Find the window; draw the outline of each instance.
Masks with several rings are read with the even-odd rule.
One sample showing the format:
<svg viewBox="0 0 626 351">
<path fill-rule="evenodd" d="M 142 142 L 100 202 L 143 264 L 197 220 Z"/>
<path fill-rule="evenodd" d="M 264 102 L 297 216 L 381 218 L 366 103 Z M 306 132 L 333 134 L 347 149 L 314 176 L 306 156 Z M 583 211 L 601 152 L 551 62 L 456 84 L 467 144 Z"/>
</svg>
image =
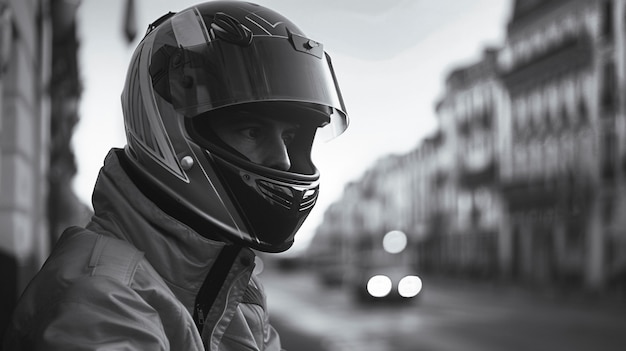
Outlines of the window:
<svg viewBox="0 0 626 351">
<path fill-rule="evenodd" d="M 543 129 L 545 133 L 546 134 L 550 134 L 554 132 L 555 126 L 553 122 L 552 117 L 549 110 L 546 110 L 544 118 L 544 122 L 543 124 L 544 128 Z"/>
<path fill-rule="evenodd" d="M 579 125 L 583 126 L 587 124 L 588 122 L 588 109 L 583 97 L 581 96 L 578 101 L 578 105 L 577 109 L 578 115 L 577 117 Z"/>
<path fill-rule="evenodd" d="M 613 41 L 613 4 L 612 0 L 608 0 L 603 3 L 602 26 L 602 33 L 603 37 L 609 41 Z"/>
<path fill-rule="evenodd" d="M 611 179 L 614 177 L 616 160 L 617 160 L 617 137 L 614 130 L 604 130 L 604 136 L 602 144 L 601 160 L 602 174 L 605 179 Z"/>
<path fill-rule="evenodd" d="M 614 62 L 610 61 L 605 64 L 603 70 L 603 77 L 601 95 L 601 102 L 603 110 L 603 115 L 606 117 L 613 114 L 615 110 L 616 106 L 616 96 L 617 88 L 616 71 Z"/>
<path fill-rule="evenodd" d="M 560 117 L 561 125 L 563 128 L 564 129 L 568 127 L 570 120 L 570 119 L 567 107 L 564 103 L 561 107 Z"/>
</svg>

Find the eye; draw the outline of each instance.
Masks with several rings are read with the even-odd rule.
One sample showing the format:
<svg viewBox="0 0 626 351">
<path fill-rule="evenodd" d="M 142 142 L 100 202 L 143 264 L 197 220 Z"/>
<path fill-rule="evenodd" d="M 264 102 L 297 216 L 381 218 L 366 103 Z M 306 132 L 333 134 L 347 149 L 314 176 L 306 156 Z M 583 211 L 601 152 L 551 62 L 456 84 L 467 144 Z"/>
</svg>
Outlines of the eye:
<svg viewBox="0 0 626 351">
<path fill-rule="evenodd" d="M 255 127 L 257 126 L 251 127 L 253 126 L 249 127 L 248 127 L 240 129 L 240 133 L 245 137 L 252 140 L 255 140 L 262 136 L 262 131 L 260 127 Z"/>
<path fill-rule="evenodd" d="M 296 131 L 294 130 L 292 131 L 288 131 L 284 133 L 283 132 L 282 138 L 285 145 L 288 146 L 293 142 L 296 136 Z"/>
</svg>

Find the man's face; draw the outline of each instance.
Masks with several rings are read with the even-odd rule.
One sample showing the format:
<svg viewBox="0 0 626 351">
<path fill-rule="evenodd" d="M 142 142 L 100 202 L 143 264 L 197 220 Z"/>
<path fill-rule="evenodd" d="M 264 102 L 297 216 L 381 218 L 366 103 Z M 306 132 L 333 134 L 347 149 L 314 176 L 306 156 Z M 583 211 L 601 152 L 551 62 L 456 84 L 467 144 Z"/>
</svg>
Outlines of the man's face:
<svg viewBox="0 0 626 351">
<path fill-rule="evenodd" d="M 216 135 L 225 143 L 246 157 L 252 162 L 261 165 L 279 170 L 286 171 L 291 168 L 291 161 L 288 148 L 296 136 L 297 130 L 301 127 L 297 124 L 292 122 L 274 119 L 260 114 L 242 113 L 235 115 L 218 117 L 211 121 L 211 126 Z"/>
</svg>

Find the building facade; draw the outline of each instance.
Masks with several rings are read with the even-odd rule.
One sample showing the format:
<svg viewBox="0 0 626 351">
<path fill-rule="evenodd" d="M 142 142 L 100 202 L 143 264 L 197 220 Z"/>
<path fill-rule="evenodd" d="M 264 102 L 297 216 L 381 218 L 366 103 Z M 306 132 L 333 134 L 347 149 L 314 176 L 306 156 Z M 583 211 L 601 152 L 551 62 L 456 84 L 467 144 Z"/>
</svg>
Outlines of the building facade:
<svg viewBox="0 0 626 351">
<path fill-rule="evenodd" d="M 432 239 L 447 252 L 446 259 L 441 263 L 447 271 L 466 273 L 477 275 L 492 275 L 496 264 L 498 253 L 497 249 L 499 226 L 502 219 L 502 205 L 498 185 L 499 179 L 500 153 L 502 121 L 498 118 L 502 109 L 502 87 L 498 76 L 497 57 L 498 51 L 494 49 L 486 49 L 481 60 L 474 64 L 454 70 L 447 77 L 443 98 L 438 102 L 436 109 L 443 140 L 439 155 L 447 159 L 446 166 L 442 171 L 448 183 L 446 191 L 453 194 L 447 196 L 453 199 L 441 214 L 448 227 L 431 232 Z"/>
<path fill-rule="evenodd" d="M 57 238 L 60 225 L 80 222 L 89 213 L 85 206 L 80 204 L 70 189 L 71 179 L 76 169 L 69 145 L 74 124 L 77 122 L 77 103 L 80 91 L 76 53 L 78 48 L 75 30 L 75 14 L 80 2 L 76 0 L 0 0 L 0 240 L 1 274 L 3 282 L 0 287 L 0 335 L 4 329 L 16 298 L 47 257 L 51 246 Z"/>
<path fill-rule="evenodd" d="M 389 156 L 406 162 L 378 162 L 361 180 L 362 186 L 353 186 L 369 193 L 385 192 L 384 213 L 371 217 L 363 205 L 361 217 L 374 218 L 411 211 L 414 219 L 403 222 L 398 217 L 394 223 L 407 223 L 406 233 L 414 233 L 416 264 L 426 271 L 516 282 L 537 287 L 624 292 L 626 287 L 626 217 L 621 215 L 626 209 L 626 1 L 622 0 L 518 0 L 511 3 L 511 13 L 502 47 L 486 49 L 478 62 L 454 70 L 448 74 L 442 98 L 435 104 L 440 131 L 406 156 Z M 401 178 L 413 186 L 394 188 Z M 381 174 L 375 178 L 368 177 L 369 173 Z M 344 225 L 342 230 L 350 231 L 350 225 Z M 321 228 L 334 224 L 323 222 Z"/>
<path fill-rule="evenodd" d="M 606 1 L 555 1 L 545 2 L 517 1 L 507 29 L 507 41 L 500 58 L 502 78 L 507 90 L 510 107 L 505 118 L 510 124 L 510 149 L 502 168 L 503 180 L 502 192 L 508 206 L 508 217 L 503 229 L 503 241 L 507 242 L 508 262 L 503 262 L 503 268 L 512 276 L 542 284 L 557 281 L 566 284 L 583 285 L 594 291 L 618 283 L 625 270 L 624 264 L 626 223 L 619 214 L 624 205 L 624 76 L 625 2 Z"/>
</svg>

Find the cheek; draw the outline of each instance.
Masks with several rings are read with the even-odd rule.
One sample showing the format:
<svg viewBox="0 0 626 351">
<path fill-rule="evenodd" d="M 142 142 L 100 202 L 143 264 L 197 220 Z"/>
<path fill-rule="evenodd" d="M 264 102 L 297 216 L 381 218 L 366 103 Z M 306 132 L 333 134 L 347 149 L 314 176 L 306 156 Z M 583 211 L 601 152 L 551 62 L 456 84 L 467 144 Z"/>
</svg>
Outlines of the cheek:
<svg viewBox="0 0 626 351">
<path fill-rule="evenodd" d="M 252 140 L 245 138 L 234 136 L 224 140 L 226 144 L 230 146 L 249 160 L 253 162 L 258 162 L 261 156 L 259 150 L 263 149 L 258 143 Z"/>
<path fill-rule="evenodd" d="M 250 161 L 254 163 L 261 163 L 263 159 L 261 153 L 259 152 L 260 148 L 257 147 L 247 146 L 237 150 Z"/>
</svg>

